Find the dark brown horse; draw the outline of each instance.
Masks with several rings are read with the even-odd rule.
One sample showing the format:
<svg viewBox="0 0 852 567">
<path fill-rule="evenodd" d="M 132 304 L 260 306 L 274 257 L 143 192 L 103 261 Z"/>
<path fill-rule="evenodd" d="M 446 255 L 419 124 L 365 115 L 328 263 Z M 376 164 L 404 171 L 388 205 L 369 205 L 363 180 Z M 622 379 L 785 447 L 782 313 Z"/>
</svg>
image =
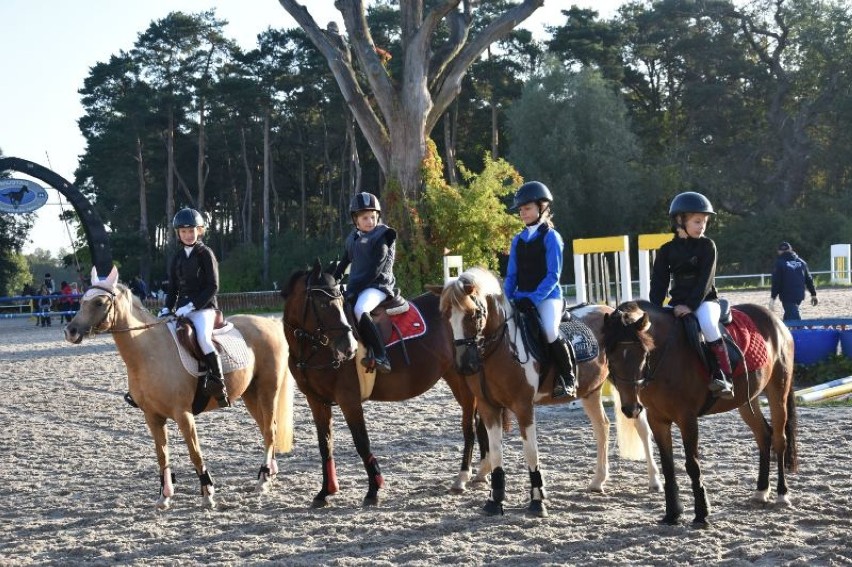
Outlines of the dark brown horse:
<svg viewBox="0 0 852 567">
<path fill-rule="evenodd" d="M 477 407 L 487 431 L 488 440 L 492 490 L 484 508 L 488 514 L 502 514 L 505 494 L 502 442 L 504 426 L 504 410 L 509 410 L 516 416 L 524 447 L 524 454 L 531 483 L 531 499 L 528 510 L 534 516 L 547 517 L 544 501 L 544 484 L 539 462 L 534 405 L 564 403 L 575 398 L 552 399 L 550 395 L 555 370 L 552 366 L 541 379 L 539 364 L 530 354 L 525 343 L 519 337 L 518 329 L 512 316 L 512 307 L 505 298 L 499 278 L 483 268 L 474 267 L 466 271 L 442 289 L 440 309 L 451 330 L 457 369 L 477 398 Z M 601 348 L 595 358 L 578 364 L 578 396 L 592 424 L 598 452 L 597 469 L 590 488 L 601 492 L 608 477 L 608 461 L 609 421 L 602 406 L 601 391 L 608 373 L 606 355 Z M 631 432 L 645 432 L 642 456 L 646 459 L 651 490 L 659 490 L 660 482 L 650 446 L 647 423 L 641 420 L 616 420 L 619 444 L 623 455 L 632 458 L 640 457 L 633 446 L 630 454 L 624 443 L 642 441 L 636 436 L 630 437 L 620 428 L 635 425 Z M 606 306 L 586 306 L 572 312 L 574 317 L 586 323 L 600 342 L 604 318 L 612 309 Z"/>
<path fill-rule="evenodd" d="M 318 261 L 312 270 L 294 273 L 282 292 L 286 300 L 283 313 L 284 332 L 291 350 L 289 364 L 298 388 L 304 393 L 312 413 L 317 433 L 322 466 L 322 487 L 313 500 L 313 507 L 327 506 L 327 497 L 336 493 L 339 488 L 333 454 L 332 423 L 332 405 L 338 405 L 352 434 L 355 446 L 367 472 L 369 488 L 363 505 L 376 505 L 383 482 L 378 462 L 372 453 L 362 403 L 367 400 L 380 401 L 403 401 L 417 396 L 432 388 L 443 376 L 461 406 L 465 444 L 462 467 L 454 487 L 455 491 L 463 490 L 469 477 L 475 432 L 474 423 L 475 400 L 454 370 L 451 343 L 447 328 L 441 323 L 437 297 L 427 293 L 412 300 L 424 318 L 428 331 L 424 336 L 405 342 L 405 351 L 398 345 L 387 349 L 393 370 L 388 374 L 359 374 L 360 364 L 356 366 L 355 355 L 357 344 L 344 312 L 343 296 L 333 276 L 323 271 Z"/>
<path fill-rule="evenodd" d="M 753 433 L 759 447 L 759 468 L 755 501 L 765 504 L 769 499 L 770 449 L 775 453 L 777 464 L 777 502 L 789 506 L 788 488 L 785 473 L 797 469 L 796 408 L 793 394 L 793 339 L 786 327 L 776 316 L 763 307 L 747 304 L 735 307 L 752 321 L 758 333 L 753 339 L 761 349 L 763 363 L 734 378 L 735 397 L 731 400 L 715 399 L 710 395 L 697 352 L 688 342 L 682 325 L 668 310 L 642 301 L 622 303 L 606 320 L 604 344 L 610 359 L 610 376 L 620 394 L 623 412 L 629 417 L 636 417 L 645 409 L 659 450 L 665 482 L 665 513 L 661 523 L 676 524 L 683 511 L 674 471 L 671 425 L 678 425 L 683 441 L 687 472 L 690 476 L 695 503 L 694 525 L 700 527 L 707 524 L 709 505 L 698 461 L 698 418 L 703 415 L 725 412 L 736 408 Z M 765 420 L 758 398 L 763 392 L 769 403 L 771 425 Z"/>
</svg>

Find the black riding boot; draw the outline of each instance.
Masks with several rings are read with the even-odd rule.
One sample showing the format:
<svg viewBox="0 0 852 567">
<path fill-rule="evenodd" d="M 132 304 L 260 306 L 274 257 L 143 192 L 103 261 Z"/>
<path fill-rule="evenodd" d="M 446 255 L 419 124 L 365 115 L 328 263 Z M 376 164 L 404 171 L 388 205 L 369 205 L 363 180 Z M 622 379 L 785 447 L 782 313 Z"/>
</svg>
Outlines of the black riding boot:
<svg viewBox="0 0 852 567">
<path fill-rule="evenodd" d="M 205 379 L 204 388 L 206 393 L 215 399 L 220 407 L 230 407 L 230 403 L 228 399 L 223 378 L 221 362 L 218 353 L 215 351 L 204 355 L 204 359 L 208 369 Z"/>
<path fill-rule="evenodd" d="M 732 369 L 727 349 L 722 338 L 718 340 L 708 344 L 708 345 L 718 361 L 719 372 L 714 374 L 709 385 L 709 389 L 713 392 L 716 397 L 727 399 L 732 399 L 734 395 L 732 381 Z"/>
<path fill-rule="evenodd" d="M 368 313 L 363 313 L 359 322 L 359 331 L 361 339 L 372 352 L 373 357 L 376 369 L 382 373 L 389 373 L 391 370 L 391 365 L 386 353 L 384 343 L 377 328 Z M 364 362 L 366 366 L 366 360 Z"/>
<path fill-rule="evenodd" d="M 549 345 L 552 359 L 556 366 L 556 372 L 554 378 L 554 386 L 552 394 L 552 398 L 560 398 L 566 396 L 576 397 L 576 380 L 573 368 L 573 358 L 569 350 L 569 347 L 562 338 L 558 338 Z"/>
</svg>

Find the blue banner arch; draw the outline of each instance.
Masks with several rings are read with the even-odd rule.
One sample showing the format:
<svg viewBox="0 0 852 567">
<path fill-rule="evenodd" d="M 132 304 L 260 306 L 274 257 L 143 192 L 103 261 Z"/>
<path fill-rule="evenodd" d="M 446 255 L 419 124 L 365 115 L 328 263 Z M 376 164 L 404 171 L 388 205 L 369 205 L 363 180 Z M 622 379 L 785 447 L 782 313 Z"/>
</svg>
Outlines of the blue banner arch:
<svg viewBox="0 0 852 567">
<path fill-rule="evenodd" d="M 93 263 L 99 274 L 107 274 L 112 270 L 113 262 L 109 238 L 102 219 L 88 200 L 74 185 L 55 172 L 39 164 L 21 158 L 11 157 L 0 157 L 0 171 L 15 171 L 26 174 L 42 181 L 58 191 L 65 196 L 76 212 L 81 221 L 91 254 Z"/>
</svg>

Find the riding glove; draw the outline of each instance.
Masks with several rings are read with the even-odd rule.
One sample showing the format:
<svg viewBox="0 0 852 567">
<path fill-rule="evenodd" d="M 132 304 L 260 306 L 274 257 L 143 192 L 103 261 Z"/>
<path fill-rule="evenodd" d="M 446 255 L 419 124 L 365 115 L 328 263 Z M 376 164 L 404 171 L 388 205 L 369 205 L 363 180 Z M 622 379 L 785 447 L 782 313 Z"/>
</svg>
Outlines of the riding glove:
<svg viewBox="0 0 852 567">
<path fill-rule="evenodd" d="M 819 303 L 819 301 L 816 295 L 813 295 L 811 298 L 811 305 L 813 306 L 817 306 Z"/>
<path fill-rule="evenodd" d="M 157 317 L 160 318 L 169 317 L 167 316 L 171 315 L 171 310 L 167 307 L 163 307 L 158 314 Z"/>
<path fill-rule="evenodd" d="M 178 317 L 183 317 L 195 310 L 195 305 L 191 302 L 190 302 L 176 310 L 175 315 Z"/>
<path fill-rule="evenodd" d="M 532 300 L 527 297 L 523 297 L 515 300 L 515 305 L 516 309 L 522 312 L 530 312 L 535 311 L 536 307 Z"/>
</svg>

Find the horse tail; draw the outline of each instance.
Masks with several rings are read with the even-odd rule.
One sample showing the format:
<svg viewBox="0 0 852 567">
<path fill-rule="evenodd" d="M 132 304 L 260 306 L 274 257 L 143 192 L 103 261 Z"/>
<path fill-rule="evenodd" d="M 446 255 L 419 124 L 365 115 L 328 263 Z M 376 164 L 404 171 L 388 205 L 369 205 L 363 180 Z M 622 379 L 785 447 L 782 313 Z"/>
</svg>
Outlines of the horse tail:
<svg viewBox="0 0 852 567">
<path fill-rule="evenodd" d="M 293 415 L 294 397 L 294 380 L 288 368 L 285 365 L 284 372 L 284 379 L 278 393 L 276 423 L 277 425 L 274 450 L 279 453 L 287 453 L 292 450 L 294 442 L 294 419 Z"/>
<path fill-rule="evenodd" d="M 502 410 L 502 418 L 503 430 L 504 434 L 508 434 L 511 430 L 512 418 L 514 414 L 507 408 L 503 407 Z"/>
<path fill-rule="evenodd" d="M 609 388 L 614 408 L 616 435 L 616 439 L 620 457 L 629 460 L 645 460 L 646 456 L 644 446 L 636 425 L 636 420 L 627 418 L 620 409 L 621 404 L 618 390 L 614 387 Z"/>
<path fill-rule="evenodd" d="M 787 399 L 787 419 L 785 425 L 786 444 L 785 457 L 785 467 L 790 472 L 798 472 L 798 466 L 797 429 L 798 421 L 795 397 L 794 392 L 789 392 Z"/>
</svg>

